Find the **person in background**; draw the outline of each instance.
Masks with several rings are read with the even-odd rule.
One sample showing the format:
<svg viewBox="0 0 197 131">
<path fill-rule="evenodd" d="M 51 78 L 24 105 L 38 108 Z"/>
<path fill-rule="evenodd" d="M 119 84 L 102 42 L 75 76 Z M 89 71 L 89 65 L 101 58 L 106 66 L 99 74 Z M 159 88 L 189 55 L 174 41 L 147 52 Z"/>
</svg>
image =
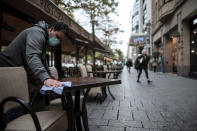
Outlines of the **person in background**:
<svg viewBox="0 0 197 131">
<path fill-rule="evenodd" d="M 132 59 L 128 59 L 126 63 L 128 71 L 130 72 L 130 69 L 133 65 Z"/>
<path fill-rule="evenodd" d="M 156 57 L 153 57 L 152 62 L 153 71 L 156 72 L 157 66 L 157 62 L 158 64 L 157 59 Z"/>
<path fill-rule="evenodd" d="M 144 48 L 142 51 L 142 55 L 138 57 L 136 61 L 138 61 L 138 64 L 136 66 L 138 70 L 138 75 L 137 82 L 140 83 L 140 77 L 143 69 L 145 71 L 146 79 L 147 77 L 147 82 L 150 83 L 151 82 L 149 78 L 148 71 L 148 64 L 150 60 L 150 58 L 147 54 L 147 52 Z"/>
<path fill-rule="evenodd" d="M 165 72 L 164 71 L 164 58 L 162 53 L 161 52 L 159 59 L 160 74 L 161 73 Z"/>
</svg>

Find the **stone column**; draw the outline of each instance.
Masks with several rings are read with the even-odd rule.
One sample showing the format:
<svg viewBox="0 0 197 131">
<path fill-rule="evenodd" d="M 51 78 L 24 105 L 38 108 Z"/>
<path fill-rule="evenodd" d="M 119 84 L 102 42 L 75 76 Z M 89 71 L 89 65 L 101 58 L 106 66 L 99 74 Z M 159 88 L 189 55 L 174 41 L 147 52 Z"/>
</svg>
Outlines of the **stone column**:
<svg viewBox="0 0 197 131">
<path fill-rule="evenodd" d="M 143 31 L 143 0 L 139 0 L 139 33 L 142 33 Z"/>
<path fill-rule="evenodd" d="M 179 70 L 179 75 L 186 76 L 188 76 L 190 72 L 190 30 L 189 21 L 184 21 L 184 22 L 182 21 L 179 26 L 180 26 L 180 33 L 179 48 L 179 58 L 180 56 L 179 62 L 181 65 L 180 69 Z"/>
</svg>

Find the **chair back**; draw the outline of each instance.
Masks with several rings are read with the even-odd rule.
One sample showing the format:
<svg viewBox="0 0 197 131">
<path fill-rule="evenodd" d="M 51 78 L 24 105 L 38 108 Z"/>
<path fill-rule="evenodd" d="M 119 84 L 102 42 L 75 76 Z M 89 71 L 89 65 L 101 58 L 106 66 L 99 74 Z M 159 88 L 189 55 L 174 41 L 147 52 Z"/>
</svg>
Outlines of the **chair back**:
<svg viewBox="0 0 197 131">
<path fill-rule="evenodd" d="M 58 73 L 55 67 L 49 67 L 50 71 L 52 76 L 56 78 L 55 79 L 59 80 L 57 79 L 59 79 L 58 74 Z"/>
<path fill-rule="evenodd" d="M 106 65 L 103 65 L 103 70 L 105 71 L 109 70 L 108 69 Z"/>
<path fill-rule="evenodd" d="M 87 71 L 85 66 L 81 64 L 79 64 L 80 74 L 81 72 L 81 77 L 88 77 Z"/>
<path fill-rule="evenodd" d="M 87 72 L 92 72 L 92 66 L 88 65 L 86 66 Z M 92 77 L 93 77 L 93 73 L 89 73 L 89 76 Z"/>
<path fill-rule="evenodd" d="M 18 97 L 22 99 L 26 102 L 29 102 L 29 92 L 28 88 L 27 77 L 26 72 L 23 67 L 0 67 L 0 102 L 7 97 Z M 18 106 L 18 104 L 12 102 L 8 102 L 6 105 L 4 110 L 6 111 L 14 107 Z"/>
</svg>

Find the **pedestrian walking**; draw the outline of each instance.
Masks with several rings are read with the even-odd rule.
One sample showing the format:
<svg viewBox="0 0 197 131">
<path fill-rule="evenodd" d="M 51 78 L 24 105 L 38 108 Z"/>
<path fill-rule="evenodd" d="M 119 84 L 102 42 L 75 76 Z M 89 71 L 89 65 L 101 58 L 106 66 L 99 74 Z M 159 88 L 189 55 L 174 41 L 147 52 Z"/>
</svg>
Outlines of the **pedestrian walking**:
<svg viewBox="0 0 197 131">
<path fill-rule="evenodd" d="M 128 59 L 126 63 L 127 68 L 130 73 L 130 69 L 133 65 L 132 59 Z"/>
<path fill-rule="evenodd" d="M 161 52 L 159 59 L 160 74 L 161 73 L 165 72 L 164 71 L 164 58 L 162 53 Z"/>
<path fill-rule="evenodd" d="M 145 71 L 146 79 L 147 77 L 147 82 L 150 83 L 151 82 L 149 78 L 148 71 L 148 64 L 150 60 L 150 58 L 147 54 L 146 50 L 145 49 L 142 51 L 142 55 L 138 57 L 135 64 L 138 64 L 134 66 L 138 69 L 138 75 L 137 82 L 140 83 L 140 77 L 143 69 Z"/>
<path fill-rule="evenodd" d="M 152 62 L 153 71 L 156 72 L 157 68 L 157 66 L 158 62 L 156 57 L 153 57 L 151 62 Z"/>
<path fill-rule="evenodd" d="M 139 63 L 140 63 L 138 58 L 143 54 L 138 54 L 138 56 L 134 63 L 134 67 L 138 73 L 139 67 Z"/>
</svg>

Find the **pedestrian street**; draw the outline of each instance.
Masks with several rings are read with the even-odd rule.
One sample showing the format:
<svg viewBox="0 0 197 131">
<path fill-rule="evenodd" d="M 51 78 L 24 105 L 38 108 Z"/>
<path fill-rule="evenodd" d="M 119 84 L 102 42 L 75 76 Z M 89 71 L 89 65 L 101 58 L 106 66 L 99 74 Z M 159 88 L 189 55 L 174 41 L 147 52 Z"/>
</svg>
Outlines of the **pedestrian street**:
<svg viewBox="0 0 197 131">
<path fill-rule="evenodd" d="M 101 105 L 98 100 L 98 102 L 93 101 L 89 100 L 87 104 L 90 131 L 196 131 L 197 129 L 197 80 L 186 78 L 172 74 L 166 74 L 154 73 L 149 70 L 150 79 L 154 82 L 148 84 L 145 77 L 145 73 L 143 71 L 140 79 L 141 83 L 136 82 L 137 78 L 137 74 L 136 70 L 132 67 L 130 74 L 128 71 L 126 67 L 125 67 L 120 77 L 119 77 L 122 81 L 122 85 L 109 86 L 116 99 L 117 100 L 113 100 L 109 95 L 107 98 Z"/>
</svg>

